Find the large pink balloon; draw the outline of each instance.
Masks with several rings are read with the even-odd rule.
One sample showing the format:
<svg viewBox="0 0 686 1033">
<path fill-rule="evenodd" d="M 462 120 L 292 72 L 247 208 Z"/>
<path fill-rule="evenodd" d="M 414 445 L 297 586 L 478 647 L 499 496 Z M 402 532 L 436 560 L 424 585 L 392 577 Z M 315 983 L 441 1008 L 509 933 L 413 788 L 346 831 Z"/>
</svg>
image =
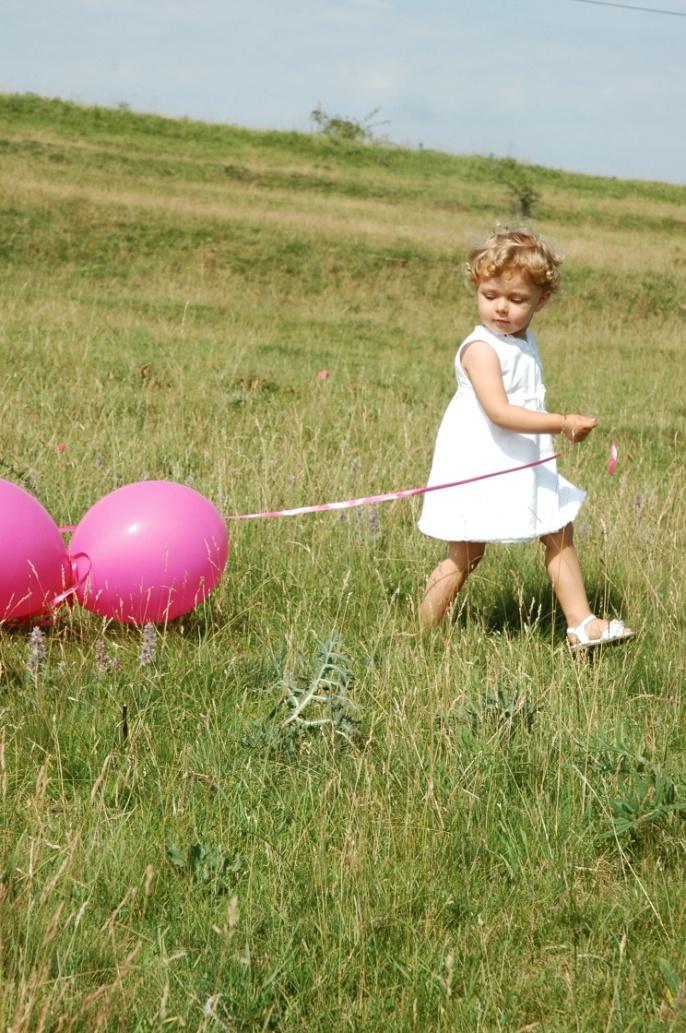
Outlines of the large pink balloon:
<svg viewBox="0 0 686 1033">
<path fill-rule="evenodd" d="M 77 580 L 77 599 L 85 608 L 123 623 L 159 623 L 171 620 L 189 611 L 206 597 L 221 577 L 228 554 L 228 537 L 222 518 L 213 505 L 199 493 L 183 485 L 166 481 L 144 481 L 125 486 L 103 497 L 85 514 L 73 533 L 70 550 Z"/>
<path fill-rule="evenodd" d="M 11 482 L 0 479 L 0 543 L 2 550 L 0 557 L 0 621 L 29 619 L 49 612 L 54 598 L 72 584 L 72 575 L 66 547 L 58 528 L 50 515 L 33 495 Z"/>
</svg>

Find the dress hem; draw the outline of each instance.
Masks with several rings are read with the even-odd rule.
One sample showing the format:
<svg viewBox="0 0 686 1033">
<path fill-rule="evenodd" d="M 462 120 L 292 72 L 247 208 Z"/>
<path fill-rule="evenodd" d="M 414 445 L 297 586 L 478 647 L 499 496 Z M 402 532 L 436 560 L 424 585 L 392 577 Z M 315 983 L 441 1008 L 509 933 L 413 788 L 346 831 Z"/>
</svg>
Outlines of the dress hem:
<svg viewBox="0 0 686 1033">
<path fill-rule="evenodd" d="M 539 539 L 543 536 L 557 532 L 576 520 L 584 500 L 582 500 L 573 516 L 556 526 L 518 537 L 479 537 L 470 535 L 461 537 L 447 537 L 427 531 L 418 524 L 418 529 L 422 534 L 435 540 L 448 542 L 455 541 L 462 541 L 478 543 L 505 544 L 515 544 Z"/>
</svg>

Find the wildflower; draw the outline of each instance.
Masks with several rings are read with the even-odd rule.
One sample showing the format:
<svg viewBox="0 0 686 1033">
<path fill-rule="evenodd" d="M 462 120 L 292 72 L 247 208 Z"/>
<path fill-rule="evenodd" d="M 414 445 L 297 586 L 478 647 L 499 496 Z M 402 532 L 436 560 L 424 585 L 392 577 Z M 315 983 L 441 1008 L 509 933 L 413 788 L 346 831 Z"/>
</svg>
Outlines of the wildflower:
<svg viewBox="0 0 686 1033">
<path fill-rule="evenodd" d="M 109 669 L 109 659 L 107 655 L 105 644 L 102 639 L 98 639 L 95 644 L 95 656 L 96 668 L 103 673 Z"/>
<path fill-rule="evenodd" d="M 317 380 L 327 380 L 330 376 L 330 372 L 327 370 L 320 370 L 317 374 Z"/>
<path fill-rule="evenodd" d="M 121 666 L 121 661 L 120 657 L 113 657 L 108 654 L 106 645 L 104 640 L 98 639 L 95 645 L 95 659 L 96 669 L 101 673 L 105 673 L 116 670 Z"/>
<path fill-rule="evenodd" d="M 33 628 L 29 641 L 29 648 L 28 669 L 31 674 L 35 679 L 46 658 L 46 642 L 44 632 L 37 626 Z"/>
<path fill-rule="evenodd" d="M 209 996 L 203 1007 L 203 1015 L 207 1017 L 216 1017 L 216 1009 L 222 993 L 217 993 Z"/>
<path fill-rule="evenodd" d="M 143 667 L 154 663 L 156 652 L 156 634 L 154 625 L 151 623 L 146 623 L 143 628 L 140 653 L 139 656 L 139 666 Z"/>
<path fill-rule="evenodd" d="M 616 443 L 612 440 L 607 466 L 607 473 L 612 476 L 616 473 L 618 457 L 618 451 Z"/>
<path fill-rule="evenodd" d="M 360 508 L 356 510 L 356 515 L 358 527 L 358 537 L 368 537 L 372 539 L 376 538 L 379 532 L 379 512 L 377 507 L 373 506 L 368 508 Z"/>
</svg>

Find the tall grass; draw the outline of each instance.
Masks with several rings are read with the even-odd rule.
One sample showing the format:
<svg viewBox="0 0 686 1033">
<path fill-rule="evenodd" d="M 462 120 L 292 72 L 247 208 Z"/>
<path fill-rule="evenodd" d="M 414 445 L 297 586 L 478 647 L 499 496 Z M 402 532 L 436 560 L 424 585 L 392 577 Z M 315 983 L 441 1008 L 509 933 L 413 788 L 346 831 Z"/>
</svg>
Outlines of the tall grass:
<svg viewBox="0 0 686 1033">
<path fill-rule="evenodd" d="M 47 633 L 45 661 L 31 664 L 29 632 L 0 631 L 0 1022 L 11 1031 L 106 1030 L 650 1030 L 683 1028 L 686 922 L 682 876 L 685 840 L 683 501 L 681 363 L 684 190 L 528 169 L 543 202 L 537 226 L 567 252 L 565 291 L 537 323 L 552 404 L 597 413 L 602 425 L 586 445 L 564 455 L 564 473 L 590 490 L 576 533 L 594 607 L 629 617 L 642 633 L 635 645 L 578 665 L 570 660 L 537 545 L 491 548 L 446 628 L 422 638 L 416 628 L 416 601 L 441 548 L 416 532 L 417 502 L 264 523 L 232 524 L 231 514 L 413 486 L 425 480 L 438 420 L 451 393 L 454 344 L 475 322 L 458 266 L 466 245 L 509 214 L 495 162 L 172 121 L 21 97 L 0 97 L 2 446 L 0 475 L 32 489 L 60 523 L 73 523 L 103 494 L 124 483 L 154 476 L 189 483 L 217 503 L 228 520 L 233 548 L 224 580 L 203 607 L 156 633 L 154 660 L 141 665 L 141 633 L 74 610 Z M 315 685 L 329 643 L 352 705 L 311 702 L 296 721 L 287 688 Z M 610 436 L 621 448 L 618 477 L 604 473 Z"/>
</svg>

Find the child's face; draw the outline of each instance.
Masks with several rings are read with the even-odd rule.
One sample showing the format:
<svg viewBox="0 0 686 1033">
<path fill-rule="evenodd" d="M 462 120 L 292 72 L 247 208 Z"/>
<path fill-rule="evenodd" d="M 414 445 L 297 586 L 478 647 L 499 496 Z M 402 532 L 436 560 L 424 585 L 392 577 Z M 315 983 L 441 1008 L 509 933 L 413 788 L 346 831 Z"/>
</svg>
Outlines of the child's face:
<svg viewBox="0 0 686 1033">
<path fill-rule="evenodd" d="M 515 268 L 503 270 L 499 275 L 479 282 L 477 289 L 477 301 L 481 323 L 496 333 L 523 337 L 534 315 L 545 303 L 550 295 L 549 291 L 535 285 L 523 271 Z"/>
</svg>

